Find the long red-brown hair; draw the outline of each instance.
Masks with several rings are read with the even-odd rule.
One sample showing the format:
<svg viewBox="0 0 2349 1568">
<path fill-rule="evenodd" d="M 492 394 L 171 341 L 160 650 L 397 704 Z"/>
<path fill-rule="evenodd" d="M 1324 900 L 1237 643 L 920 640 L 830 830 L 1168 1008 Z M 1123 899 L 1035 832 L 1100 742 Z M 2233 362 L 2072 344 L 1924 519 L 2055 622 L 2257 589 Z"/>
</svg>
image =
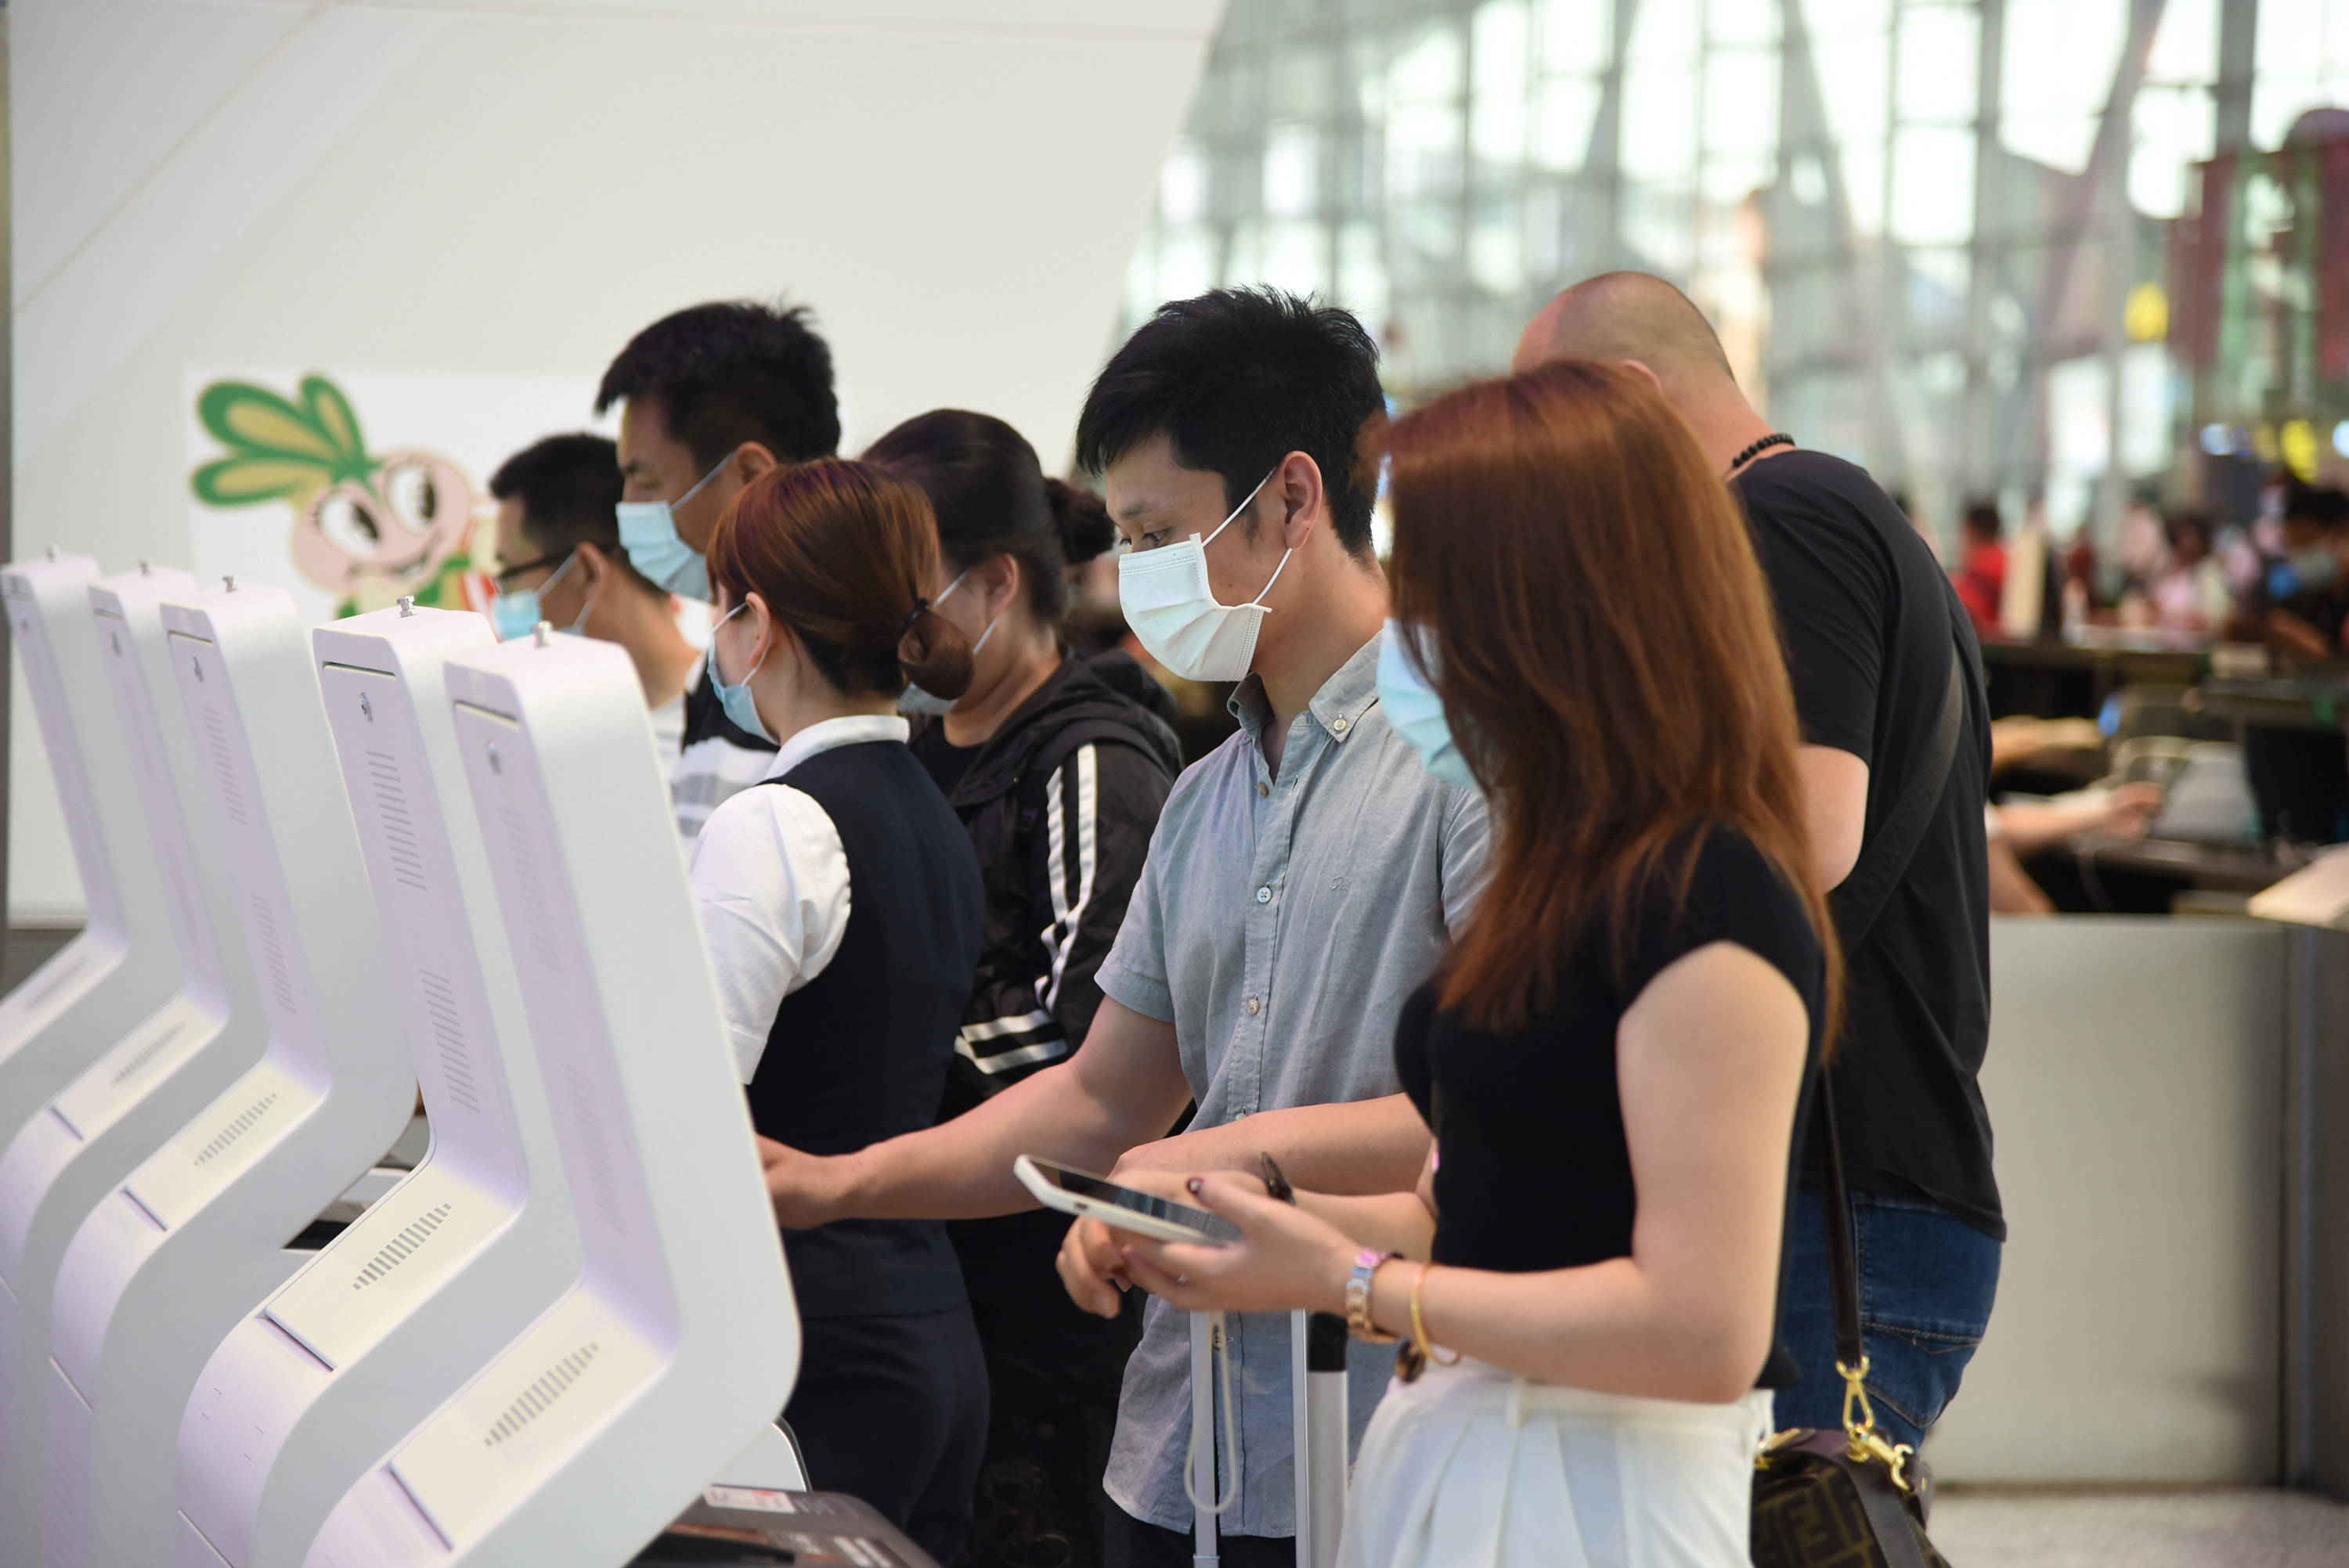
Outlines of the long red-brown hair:
<svg viewBox="0 0 2349 1568">
<path fill-rule="evenodd" d="M 1613 924 L 1621 962 L 1636 901 L 1664 886 L 1683 899 L 1707 821 L 1740 828 L 1798 890 L 1828 957 L 1826 1039 L 1833 1041 L 1839 964 L 1824 899 L 1814 874 L 1797 768 L 1798 726 L 1766 587 L 1739 508 L 1684 422 L 1649 380 L 1619 366 L 1571 360 L 1465 387 L 1396 420 L 1387 438 L 1393 529 L 1391 573 L 1394 615 L 1415 627 L 1457 744 L 1488 793 L 1494 830 L 1486 886 L 1441 976 L 1442 1001 L 1475 1027 L 1518 1029 L 1557 997 L 1568 956 L 1595 917 Z"/>
</svg>

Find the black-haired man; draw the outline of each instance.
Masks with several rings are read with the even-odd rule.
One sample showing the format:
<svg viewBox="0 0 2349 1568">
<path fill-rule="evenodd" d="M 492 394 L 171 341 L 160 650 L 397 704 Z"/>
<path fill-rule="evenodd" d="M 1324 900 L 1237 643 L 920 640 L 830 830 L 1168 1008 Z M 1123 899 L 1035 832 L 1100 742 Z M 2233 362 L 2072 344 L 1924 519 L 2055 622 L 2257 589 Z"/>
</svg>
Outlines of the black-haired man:
<svg viewBox="0 0 2349 1568">
<path fill-rule="evenodd" d="M 673 764 L 681 748 L 687 689 L 698 675 L 699 654 L 678 627 L 679 601 L 633 568 L 619 542 L 616 510 L 623 492 L 614 441 L 597 435 L 550 436 L 506 459 L 489 482 L 498 503 L 499 594 L 492 612 L 502 638 L 523 634 L 543 619 L 559 628 L 618 644 L 628 652 L 636 668 L 664 760 Z M 691 846 L 693 828 L 679 823 L 687 850 Z M 740 752 L 763 767 L 767 753 Z"/>
<path fill-rule="evenodd" d="M 1009 1168 L 1024 1151 L 1122 1174 L 1220 1169 L 1255 1173 L 1268 1152 L 1299 1186 L 1340 1192 L 1408 1189 L 1428 1151 L 1427 1130 L 1396 1090 L 1391 1040 L 1402 999 L 1432 972 L 1476 883 L 1486 836 L 1482 799 L 1430 776 L 1378 707 L 1374 676 L 1387 589 L 1369 541 L 1372 492 L 1356 443 L 1384 410 L 1373 344 L 1350 315 L 1269 291 L 1221 291 L 1164 306 L 1118 351 L 1092 390 L 1078 428 L 1080 459 L 1101 472 L 1122 541 L 1121 595 L 1136 633 L 1164 665 L 1192 678 L 1241 680 L 1231 704 L 1242 731 L 1181 776 L 1168 799 L 1114 949 L 1097 976 L 1105 996 L 1081 1049 L 947 1124 L 833 1160 L 763 1145 L 779 1219 L 798 1227 L 848 1215 L 972 1217 L 1034 1207 Z M 1127 1375 L 1106 1482 L 1109 1563 L 1188 1564 L 1192 1512 L 1184 1484 L 1191 1400 L 1183 1317 L 1154 1300 Z M 1229 1337 L 1239 1452 L 1226 1456 L 1236 1492 L 1221 1520 L 1223 1560 L 1233 1568 L 1294 1557 L 1288 1318 L 1278 1315 L 1240 1317 Z M 1097 1222 L 1072 1225 L 1061 1272 L 1079 1305 L 1107 1315 L 1117 1311 L 1123 1264 Z M 1356 1357 L 1351 1401 L 1357 1438 L 1387 1379 L 1387 1357 Z M 1191 1101 L 1199 1107 L 1190 1132 L 1155 1143 Z"/>
<path fill-rule="evenodd" d="M 830 348 L 812 328 L 806 308 L 719 301 L 680 310 L 640 331 L 608 367 L 597 390 L 596 412 L 623 404 L 617 453 L 624 496 L 617 509 L 618 539 L 639 573 L 661 588 L 700 602 L 711 596 L 702 553 L 723 507 L 751 480 L 776 467 L 833 454 L 840 431 Z M 717 803 L 762 777 L 775 747 L 725 718 L 706 664 L 688 677 L 682 747 L 671 775 L 680 832 L 690 841 Z"/>
</svg>

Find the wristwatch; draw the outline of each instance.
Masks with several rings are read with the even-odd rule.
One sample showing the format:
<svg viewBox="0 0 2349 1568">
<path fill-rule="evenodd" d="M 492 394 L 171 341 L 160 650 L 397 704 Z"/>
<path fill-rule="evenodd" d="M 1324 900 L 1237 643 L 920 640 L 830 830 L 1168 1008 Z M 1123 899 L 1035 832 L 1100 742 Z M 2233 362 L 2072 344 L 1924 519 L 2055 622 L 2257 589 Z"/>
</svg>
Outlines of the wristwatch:
<svg viewBox="0 0 2349 1568">
<path fill-rule="evenodd" d="M 1371 1310 L 1371 1284 L 1380 1266 L 1401 1254 L 1365 1248 L 1358 1252 L 1345 1284 L 1346 1321 L 1351 1336 L 1372 1344 L 1393 1343 L 1399 1336 L 1380 1330 L 1372 1319 Z"/>
</svg>

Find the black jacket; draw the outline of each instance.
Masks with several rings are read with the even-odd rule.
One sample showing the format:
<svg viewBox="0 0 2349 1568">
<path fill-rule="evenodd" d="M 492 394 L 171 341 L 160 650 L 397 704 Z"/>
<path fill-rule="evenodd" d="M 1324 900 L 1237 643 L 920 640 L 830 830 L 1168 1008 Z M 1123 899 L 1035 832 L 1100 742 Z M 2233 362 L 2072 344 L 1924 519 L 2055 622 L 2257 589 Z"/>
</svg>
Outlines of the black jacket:
<svg viewBox="0 0 2349 1568">
<path fill-rule="evenodd" d="M 986 925 L 973 988 L 942 1113 L 957 1115 L 1043 1065 L 1064 1058 L 1081 1043 L 1102 998 L 1094 975 L 1115 940 L 1161 810 L 1181 766 L 1180 748 L 1166 718 L 1174 706 L 1164 690 L 1125 654 L 1114 651 L 1091 659 L 1068 658 L 985 744 L 948 798 L 977 850 L 986 892 Z"/>
<path fill-rule="evenodd" d="M 1166 692 L 1130 657 L 1115 650 L 1088 660 L 1071 657 L 989 738 L 947 796 L 977 849 L 986 895 L 985 925 L 973 992 L 947 1077 L 941 1119 L 959 1114 L 1025 1076 L 1068 1057 L 1081 1042 L 1102 999 L 1094 976 L 1114 942 L 1181 760 Z M 948 1226 L 988 1367 L 995 1432 L 979 1490 L 985 1503 L 974 1530 L 994 1535 L 1038 1528 L 1003 1499 L 1036 1494 L 1035 1452 L 1049 1430 L 1092 1433 L 1078 1449 L 1092 1485 L 1106 1455 L 1124 1362 L 1140 1333 L 1139 1291 L 1118 1320 L 1098 1319 L 1073 1306 L 1058 1280 L 1054 1260 L 1069 1223 L 1066 1215 L 1042 1209 Z"/>
</svg>

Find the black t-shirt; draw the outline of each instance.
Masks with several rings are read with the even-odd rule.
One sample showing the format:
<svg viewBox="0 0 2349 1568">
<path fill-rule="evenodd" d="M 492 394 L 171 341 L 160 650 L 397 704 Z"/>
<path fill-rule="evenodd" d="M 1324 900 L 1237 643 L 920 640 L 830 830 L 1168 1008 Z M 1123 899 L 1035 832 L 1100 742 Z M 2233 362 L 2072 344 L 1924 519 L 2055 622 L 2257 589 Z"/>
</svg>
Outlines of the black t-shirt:
<svg viewBox="0 0 2349 1568">
<path fill-rule="evenodd" d="M 984 744 L 959 748 L 947 741 L 942 722 L 933 721 L 909 740 L 910 748 L 944 795 L 949 799 L 983 748 Z"/>
<path fill-rule="evenodd" d="M 1992 1163 L 1992 1134 L 1977 1081 L 1987 1042 L 1990 1002 L 1987 861 L 1982 812 L 1988 787 L 1990 727 L 1973 628 L 1931 551 L 1867 472 L 1828 455 L 1801 449 L 1754 462 L 1736 480 L 1771 588 L 1805 741 L 1852 753 L 1870 767 L 1865 833 L 1871 841 L 1927 753 L 1945 695 L 1951 653 L 1960 659 L 1967 710 L 1952 771 L 1911 862 L 1859 950 L 1846 952 L 1845 1026 L 1832 1078 L 1847 1171 L 1854 1188 L 1930 1202 L 1999 1240 L 2005 1233 Z"/>
<path fill-rule="evenodd" d="M 1699 851 L 1684 900 L 1668 876 L 1635 903 L 1632 938 L 1618 961 L 1613 926 L 1594 918 L 1568 960 L 1557 1001 L 1525 1029 L 1506 1037 L 1468 1027 L 1436 1004 L 1433 983 L 1419 988 L 1401 1012 L 1395 1047 L 1399 1079 L 1436 1135 L 1441 1157 L 1433 1181 L 1438 1215 L 1432 1256 L 1436 1263 L 1506 1272 L 1535 1272 L 1586 1265 L 1630 1255 L 1637 1199 L 1618 1085 L 1617 1033 L 1622 1016 L 1654 976 L 1676 959 L 1716 941 L 1735 942 L 1775 966 L 1801 995 L 1811 1017 L 1804 1080 L 1789 1154 L 1786 1189 L 1791 1196 L 1819 1052 L 1824 952 L 1795 890 L 1741 830 L 1726 825 L 1713 827 Z M 1782 1346 L 1775 1346 L 1756 1387 L 1790 1387 L 1798 1372 Z"/>
</svg>

